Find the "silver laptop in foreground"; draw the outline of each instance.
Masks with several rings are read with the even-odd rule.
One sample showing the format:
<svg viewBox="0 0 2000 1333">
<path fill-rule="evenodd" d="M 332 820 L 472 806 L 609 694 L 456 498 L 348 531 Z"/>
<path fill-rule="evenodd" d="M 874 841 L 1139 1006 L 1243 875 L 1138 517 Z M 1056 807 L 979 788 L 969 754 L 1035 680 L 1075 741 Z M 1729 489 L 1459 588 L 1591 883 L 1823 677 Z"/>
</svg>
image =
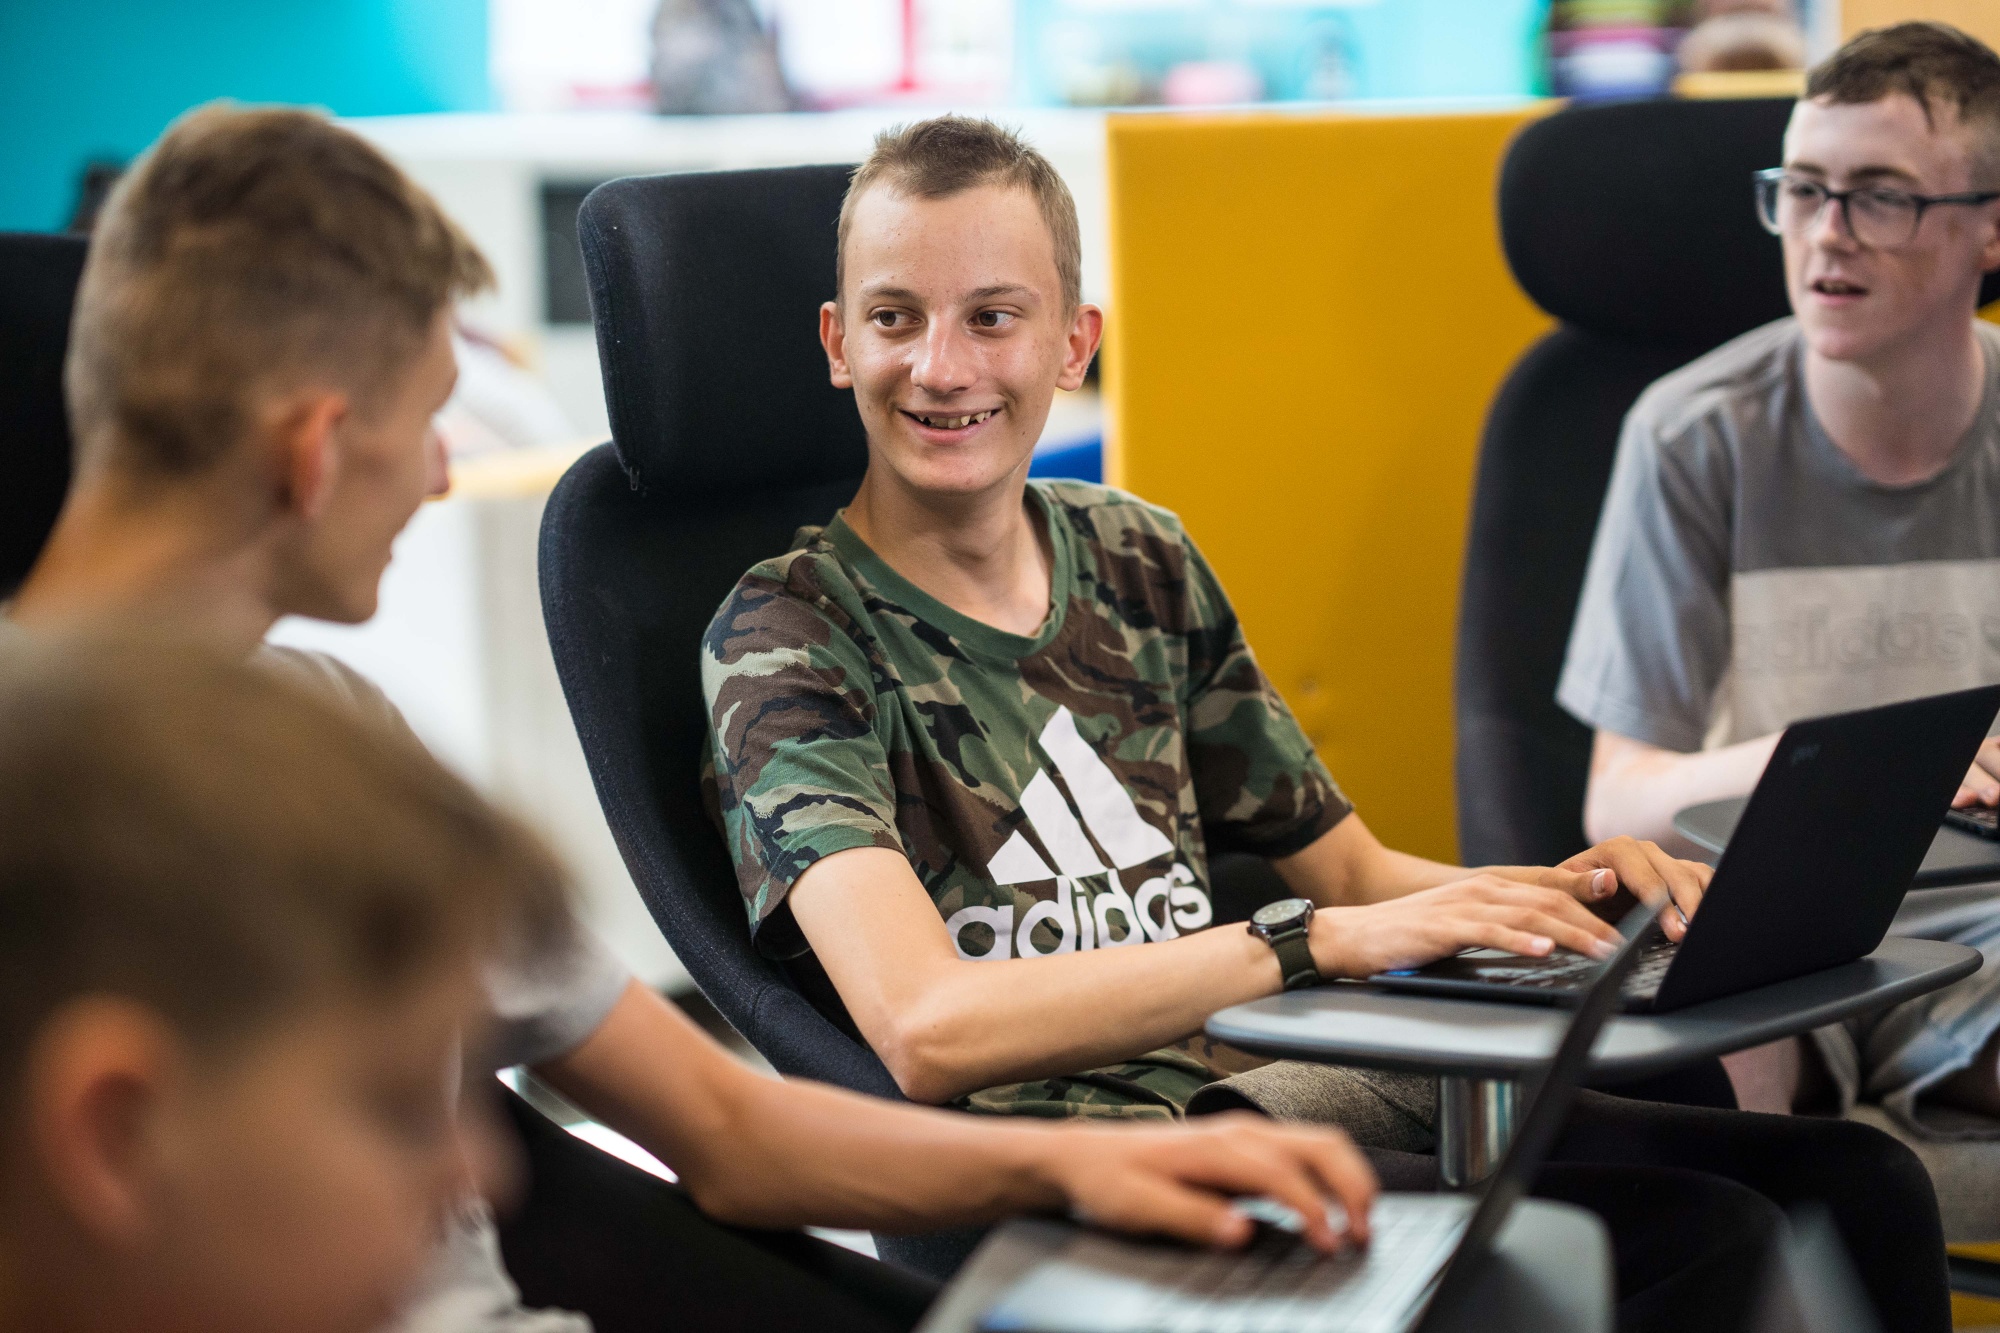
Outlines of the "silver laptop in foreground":
<svg viewBox="0 0 2000 1333">
<path fill-rule="evenodd" d="M 1013 1284 L 980 1319 L 981 1333 L 1406 1333 L 1447 1293 L 1469 1282 L 1557 1138 L 1597 1035 L 1618 1006 L 1620 987 L 1653 930 L 1651 910 L 1641 906 L 1620 923 L 1625 943 L 1582 994 L 1577 1011 L 1543 1074 L 1516 1137 L 1479 1198 L 1449 1194 L 1384 1194 L 1372 1213 L 1373 1240 L 1366 1250 L 1323 1256 L 1298 1239 L 1297 1219 L 1267 1200 L 1248 1200 L 1239 1205 L 1262 1225 L 1259 1237 L 1243 1251 L 1212 1252 L 1085 1231 Z"/>
</svg>

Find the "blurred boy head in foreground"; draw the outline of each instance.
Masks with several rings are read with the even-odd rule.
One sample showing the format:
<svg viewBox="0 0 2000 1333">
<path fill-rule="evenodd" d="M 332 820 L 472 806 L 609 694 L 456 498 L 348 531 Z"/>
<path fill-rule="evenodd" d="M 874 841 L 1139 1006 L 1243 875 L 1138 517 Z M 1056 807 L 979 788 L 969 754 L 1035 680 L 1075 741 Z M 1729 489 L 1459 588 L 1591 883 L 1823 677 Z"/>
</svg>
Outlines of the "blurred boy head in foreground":
<svg viewBox="0 0 2000 1333">
<path fill-rule="evenodd" d="M 479 1030 L 479 962 L 501 945 L 563 929 L 561 876 L 545 850 L 406 738 L 364 727 L 264 670 L 166 644 L 51 639 L 0 651 L 0 1134 L 0 1328 L 361 1333 L 386 1322 L 434 1249 L 445 1212 L 479 1183 L 485 1153 L 454 1109 L 462 1034 Z"/>
</svg>

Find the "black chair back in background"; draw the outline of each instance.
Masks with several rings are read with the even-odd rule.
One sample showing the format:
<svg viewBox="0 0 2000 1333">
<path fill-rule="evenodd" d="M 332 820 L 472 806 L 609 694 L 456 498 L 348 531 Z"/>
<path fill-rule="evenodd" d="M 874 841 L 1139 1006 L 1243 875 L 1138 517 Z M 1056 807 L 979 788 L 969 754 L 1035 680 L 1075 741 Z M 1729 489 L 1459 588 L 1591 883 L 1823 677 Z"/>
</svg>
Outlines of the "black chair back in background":
<svg viewBox="0 0 2000 1333">
<path fill-rule="evenodd" d="M 708 622 L 737 579 L 755 562 L 787 551 L 799 526 L 823 522 L 852 497 L 866 464 L 866 441 L 851 395 L 831 388 L 817 334 L 817 307 L 834 293 L 835 228 L 850 167 L 808 167 L 631 178 L 603 184 L 585 200 L 578 221 L 613 438 L 577 461 L 552 493 L 542 525 L 540 573 L 545 619 L 560 678 L 610 827 L 641 895 L 666 938 L 708 999 L 779 1071 L 893 1099 L 901 1095 L 893 1079 L 825 992 L 817 1009 L 783 968 L 754 951 L 728 851 L 708 812 L 698 779 L 707 739 L 698 657 Z M 882 1256 L 934 1276 L 948 1275 L 971 1249 L 974 1233 L 878 1238 Z"/>
<path fill-rule="evenodd" d="M 88 243 L 82 237 L 33 233 L 0 233 L 0 476 L 0 597 L 11 595 L 35 561 L 57 518 L 71 475 L 71 445 L 62 386 L 62 368 L 75 298 Z"/>
<path fill-rule="evenodd" d="M 1791 99 L 1639 102 L 1570 108 L 1526 126 L 1510 149 L 1501 172 L 1499 207 L 1503 243 L 1513 274 L 1535 303 L 1562 322 L 1519 360 L 1494 400 L 1483 436 L 1463 575 L 1456 658 L 1456 775 L 1460 855 L 1466 864 L 1552 864 L 1588 845 L 1581 825 L 1592 733 L 1555 703 L 1555 690 L 1623 418 L 1646 385 L 1731 338 L 1788 313 L 1779 243 L 1755 219 L 1751 173 L 1778 164 Z M 1990 278 L 1983 300 L 2000 297 L 2000 283 Z"/>
</svg>

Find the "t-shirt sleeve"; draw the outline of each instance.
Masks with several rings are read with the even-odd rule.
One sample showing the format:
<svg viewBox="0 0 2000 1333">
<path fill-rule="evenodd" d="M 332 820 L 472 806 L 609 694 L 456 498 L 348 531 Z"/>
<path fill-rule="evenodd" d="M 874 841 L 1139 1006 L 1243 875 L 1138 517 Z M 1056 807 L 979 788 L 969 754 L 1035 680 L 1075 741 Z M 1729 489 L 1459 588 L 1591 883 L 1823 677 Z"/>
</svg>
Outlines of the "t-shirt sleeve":
<svg viewBox="0 0 2000 1333">
<path fill-rule="evenodd" d="M 1302 850 L 1346 817 L 1353 808 L 1318 757 L 1312 745 L 1254 657 L 1231 604 L 1213 572 L 1191 541 L 1186 541 L 1189 681 L 1187 739 L 1197 805 L 1207 839 L 1213 851 L 1245 851 L 1276 858 Z"/>
<path fill-rule="evenodd" d="M 489 965 L 484 982 L 496 1021 L 489 1061 L 496 1069 L 538 1064 L 571 1052 L 602 1025 L 631 979 L 629 972 L 581 921 L 572 921 L 566 938 L 558 946 L 538 948 L 531 956 Z"/>
<path fill-rule="evenodd" d="M 794 957 L 807 949 L 783 903 L 790 888 L 809 867 L 825 856 L 860 846 L 904 850 L 895 822 L 896 802 L 887 753 L 875 730 L 877 666 L 846 628 L 838 610 L 809 603 L 782 585 L 745 578 L 717 614 L 703 642 L 701 668 L 709 718 L 711 791 L 759 947 L 768 957 Z"/>
<path fill-rule="evenodd" d="M 1671 440 L 1663 438 L 1643 398 L 1624 425 L 1557 692 L 1558 703 L 1589 726 L 1670 750 L 1690 753 L 1701 748 L 1731 651 L 1728 613 L 1730 502 L 1733 466 L 1711 427 L 1698 422 Z"/>
</svg>

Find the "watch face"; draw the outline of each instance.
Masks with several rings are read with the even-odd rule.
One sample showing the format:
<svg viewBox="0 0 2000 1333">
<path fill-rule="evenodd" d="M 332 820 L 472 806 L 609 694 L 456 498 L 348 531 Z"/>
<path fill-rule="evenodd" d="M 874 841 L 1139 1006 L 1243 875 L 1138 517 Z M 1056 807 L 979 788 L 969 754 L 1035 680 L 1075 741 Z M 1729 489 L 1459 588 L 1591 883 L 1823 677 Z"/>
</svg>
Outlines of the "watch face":
<svg viewBox="0 0 2000 1333">
<path fill-rule="evenodd" d="M 1288 898 L 1265 906 L 1257 910 L 1251 918 L 1253 925 L 1267 929 L 1274 929 L 1297 921 L 1310 906 L 1309 901 L 1301 898 Z"/>
</svg>

